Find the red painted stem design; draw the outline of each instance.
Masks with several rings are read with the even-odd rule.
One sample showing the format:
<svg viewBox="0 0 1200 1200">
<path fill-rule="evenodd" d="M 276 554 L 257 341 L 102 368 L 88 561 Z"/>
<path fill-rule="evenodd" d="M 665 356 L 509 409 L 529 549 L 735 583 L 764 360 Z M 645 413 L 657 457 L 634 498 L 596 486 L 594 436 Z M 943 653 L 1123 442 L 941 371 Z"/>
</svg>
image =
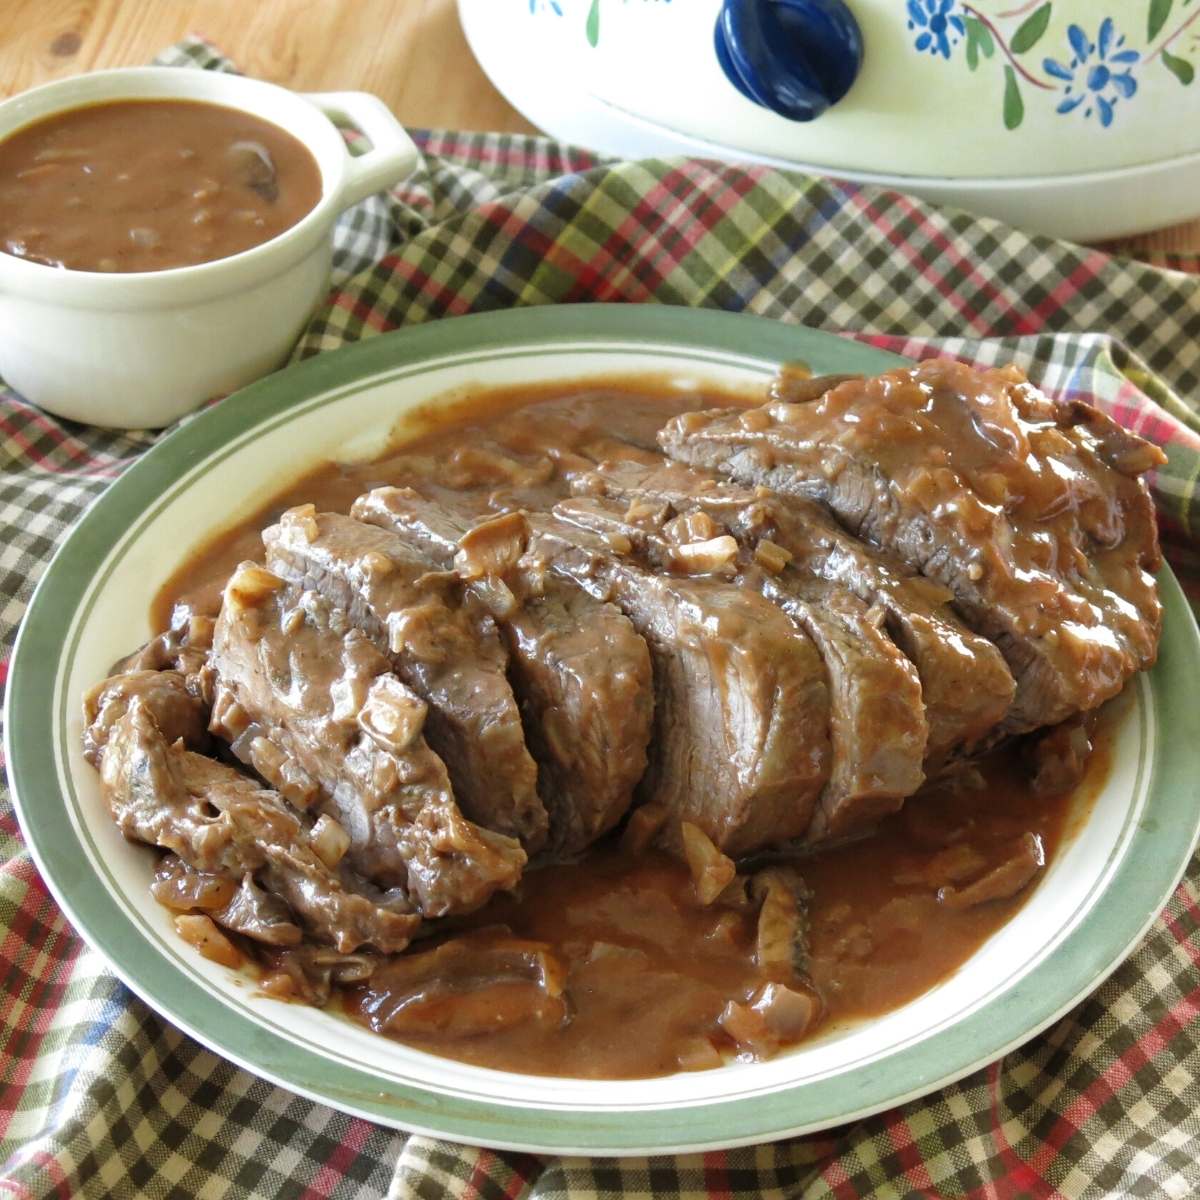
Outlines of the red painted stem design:
<svg viewBox="0 0 1200 1200">
<path fill-rule="evenodd" d="M 963 10 L 979 21 L 987 28 L 1017 73 L 1029 83 L 1034 86 L 1044 90 L 1055 90 L 1051 84 L 1035 76 L 1016 59 L 1003 36 L 997 28 L 989 18 L 971 5 L 963 4 Z"/>
<path fill-rule="evenodd" d="M 1027 0 L 1027 2 L 1009 10 L 995 14 L 997 19 L 1008 19 L 1025 14 L 1037 6 L 1043 0 Z"/>
<path fill-rule="evenodd" d="M 1200 17 L 1200 9 L 1198 9 L 1172 33 L 1163 40 L 1155 50 L 1148 52 L 1144 57 L 1143 62 L 1149 62 L 1161 55 L 1163 51 L 1193 23 Z"/>
</svg>

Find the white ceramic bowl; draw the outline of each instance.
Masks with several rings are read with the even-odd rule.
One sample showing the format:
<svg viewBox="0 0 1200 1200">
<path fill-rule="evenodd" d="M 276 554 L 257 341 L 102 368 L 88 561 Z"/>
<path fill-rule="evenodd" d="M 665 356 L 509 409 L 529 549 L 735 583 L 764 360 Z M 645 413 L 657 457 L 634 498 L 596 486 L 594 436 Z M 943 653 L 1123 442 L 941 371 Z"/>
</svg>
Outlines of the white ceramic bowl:
<svg viewBox="0 0 1200 1200">
<path fill-rule="evenodd" d="M 626 0 L 459 0 L 460 16 L 474 53 L 500 90 L 532 121 L 554 136 L 623 157 L 678 154 L 755 161 L 881 185 L 994 216 L 1033 231 L 1088 241 L 1158 227 L 1200 214 L 1200 15 L 1194 6 L 1122 0 L 844 0 L 862 34 L 862 67 L 845 96 L 813 121 L 793 121 L 745 97 L 727 76 L 715 51 L 714 30 L 726 3 L 772 4 L 783 0 Z"/>
<path fill-rule="evenodd" d="M 280 366 L 328 287 L 334 222 L 345 208 L 407 176 L 417 159 L 417 149 L 389 110 L 373 95 L 351 92 L 302 96 L 273 85 L 230 74 L 163 68 L 137 68 L 97 72 L 41 86 L 0 104 L 0 139 L 41 118 L 80 106 L 125 99 L 188 99 L 238 108 L 281 127 L 308 147 L 321 170 L 322 196 L 314 208 L 290 229 L 257 247 L 220 260 L 162 271 L 112 274 L 54 268 L 0 252 L 0 376 L 29 399 L 57 415 L 98 425 L 127 428 L 164 426 L 214 396 L 233 390 Z M 371 139 L 371 151 L 353 158 L 327 113 L 343 113 Z"/>
</svg>

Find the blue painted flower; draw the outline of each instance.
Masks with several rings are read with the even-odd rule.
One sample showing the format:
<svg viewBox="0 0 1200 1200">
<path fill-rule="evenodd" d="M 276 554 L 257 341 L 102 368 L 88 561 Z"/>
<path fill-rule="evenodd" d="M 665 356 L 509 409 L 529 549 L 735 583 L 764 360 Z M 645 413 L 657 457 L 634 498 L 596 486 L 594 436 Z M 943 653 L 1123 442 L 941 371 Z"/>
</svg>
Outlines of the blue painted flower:
<svg viewBox="0 0 1200 1200">
<path fill-rule="evenodd" d="M 531 14 L 535 14 L 539 11 L 550 11 L 559 16 L 563 15 L 562 9 L 559 0 L 529 0 L 529 9 Z"/>
<path fill-rule="evenodd" d="M 1048 75 L 1065 83 L 1064 96 L 1056 111 L 1061 114 L 1070 113 L 1085 103 L 1084 116 L 1089 118 L 1095 111 L 1102 126 L 1109 127 L 1113 120 L 1115 107 L 1121 99 L 1128 100 L 1136 93 L 1138 84 L 1130 68 L 1141 58 L 1137 50 L 1124 49 L 1125 35 L 1116 37 L 1112 20 L 1106 17 L 1100 25 L 1095 43 L 1090 42 L 1080 26 L 1073 24 L 1068 27 L 1068 39 L 1073 55 L 1068 65 L 1047 57 L 1042 65 Z"/>
<path fill-rule="evenodd" d="M 963 18 L 955 12 L 956 0 L 907 0 L 908 29 L 918 31 L 914 47 L 919 51 L 928 51 L 935 56 L 940 55 L 948 60 L 952 48 L 965 34 Z"/>
</svg>

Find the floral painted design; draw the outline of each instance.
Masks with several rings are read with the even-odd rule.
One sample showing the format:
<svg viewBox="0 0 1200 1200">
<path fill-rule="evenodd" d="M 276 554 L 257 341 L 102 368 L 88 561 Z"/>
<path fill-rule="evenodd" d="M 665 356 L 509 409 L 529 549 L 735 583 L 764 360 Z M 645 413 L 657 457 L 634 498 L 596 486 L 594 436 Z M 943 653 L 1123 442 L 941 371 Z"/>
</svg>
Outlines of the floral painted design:
<svg viewBox="0 0 1200 1200">
<path fill-rule="evenodd" d="M 1138 85 L 1131 68 L 1140 60 L 1140 52 L 1125 47 L 1125 36 L 1116 36 L 1114 22 L 1107 17 L 1101 22 L 1095 42 L 1089 41 L 1083 29 L 1074 23 L 1068 27 L 1068 40 L 1074 55 L 1066 65 L 1054 58 L 1045 58 L 1043 65 L 1046 74 L 1064 83 L 1064 97 L 1055 110 L 1062 115 L 1084 106 L 1084 116 L 1097 115 L 1101 125 L 1107 127 L 1112 124 L 1116 107 L 1121 100 L 1129 100 L 1136 94 Z"/>
<path fill-rule="evenodd" d="M 918 51 L 927 51 L 933 55 L 949 59 L 953 48 L 966 33 L 963 17 L 954 11 L 957 7 L 956 0 L 907 0 L 908 30 L 917 32 L 914 44 Z"/>
<path fill-rule="evenodd" d="M 1003 72 L 1002 120 L 1006 130 L 1016 130 L 1024 120 L 1026 95 L 1031 91 L 1054 96 L 1054 112 L 1065 117 L 1075 113 L 1086 119 L 1095 118 L 1101 128 L 1110 128 L 1118 118 L 1119 109 L 1135 98 L 1139 90 L 1138 74 L 1159 65 L 1186 87 L 1193 83 L 1196 71 L 1190 56 L 1196 52 L 1200 5 L 1190 0 L 1146 0 L 1144 49 L 1129 44 L 1135 30 L 1121 31 L 1109 15 L 1101 18 L 1093 41 L 1085 27 L 1073 23 L 1067 27 L 1066 45 L 1042 57 L 1039 70 L 1031 52 L 1042 43 L 1050 27 L 1053 0 L 1030 0 L 990 14 L 966 0 L 907 0 L 908 25 L 915 51 L 948 60 L 961 53 L 968 70 L 975 71 L 989 61 Z M 1182 35 L 1189 30 L 1186 50 Z"/>
<path fill-rule="evenodd" d="M 600 0 L 589 0 L 584 25 L 584 30 L 587 42 L 593 47 L 598 46 L 600 35 Z M 531 15 L 550 13 L 559 17 L 565 16 L 561 0 L 529 0 L 529 11 Z M 643 3 L 670 4 L 672 0 L 642 0 Z M 625 5 L 631 0 L 622 0 Z"/>
</svg>

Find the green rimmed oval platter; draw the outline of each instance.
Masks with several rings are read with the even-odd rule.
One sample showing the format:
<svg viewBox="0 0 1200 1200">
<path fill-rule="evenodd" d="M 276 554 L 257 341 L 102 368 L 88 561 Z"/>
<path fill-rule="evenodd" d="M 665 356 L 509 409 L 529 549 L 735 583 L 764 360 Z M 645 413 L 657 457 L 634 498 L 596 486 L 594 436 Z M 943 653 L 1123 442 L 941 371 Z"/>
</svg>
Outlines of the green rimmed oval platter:
<svg viewBox="0 0 1200 1200">
<path fill-rule="evenodd" d="M 1168 899 L 1190 856 L 1200 820 L 1192 789 L 1200 767 L 1200 709 L 1189 700 L 1200 666 L 1200 642 L 1189 609 L 1169 571 L 1160 578 L 1166 613 L 1161 662 L 1137 682 L 1115 735 L 1112 771 L 1095 803 L 1026 906 L 958 971 L 924 996 L 875 1021 L 835 1031 L 767 1063 L 635 1082 L 549 1079 L 474 1068 L 380 1039 L 337 1015 L 256 996 L 243 979 L 202 959 L 180 941 L 147 891 L 154 855 L 121 839 L 106 813 L 96 776 L 80 755 L 80 696 L 115 660 L 149 636 L 149 601 L 177 566 L 207 535 L 252 511 L 287 483 L 322 461 L 367 458 L 380 451 L 405 414 L 479 388 L 646 374 L 735 390 L 763 383 L 782 361 L 803 360 L 817 372 L 880 371 L 899 360 L 846 339 L 747 316 L 652 306 L 588 306 L 529 309 L 448 320 L 378 337 L 279 372 L 187 422 L 134 464 L 88 511 L 60 550 L 34 596 L 13 655 L 6 718 L 8 765 L 22 828 L 45 879 L 77 929 L 149 1005 L 217 1052 L 290 1089 L 371 1120 L 472 1143 L 553 1153 L 624 1154 L 693 1150 L 764 1141 L 839 1124 L 927 1092 L 998 1057 L 1056 1019 L 1120 963 Z"/>
</svg>

